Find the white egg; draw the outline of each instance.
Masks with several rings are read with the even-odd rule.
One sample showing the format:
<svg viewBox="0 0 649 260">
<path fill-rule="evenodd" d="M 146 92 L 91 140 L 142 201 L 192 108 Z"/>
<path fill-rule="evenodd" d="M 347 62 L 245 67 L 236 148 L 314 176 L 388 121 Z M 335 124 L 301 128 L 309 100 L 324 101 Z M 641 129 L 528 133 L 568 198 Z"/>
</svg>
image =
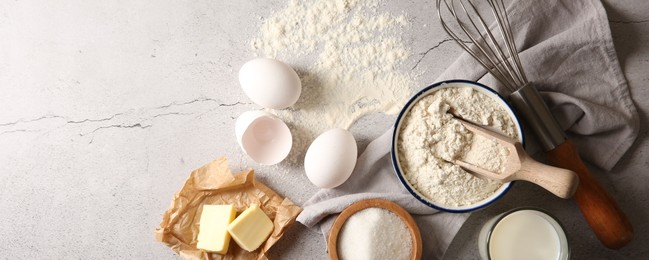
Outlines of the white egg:
<svg viewBox="0 0 649 260">
<path fill-rule="evenodd" d="M 239 72 L 239 80 L 244 93 L 255 103 L 265 108 L 280 109 L 286 108 L 293 105 L 298 99 L 301 93 L 301 83 L 297 74 L 291 67 L 284 63 L 274 59 L 264 58 L 258 58 L 247 62 L 241 68 Z"/>
<path fill-rule="evenodd" d="M 334 188 L 345 182 L 350 176 L 355 166 L 357 158 L 357 144 L 352 134 L 348 131 L 341 129 L 332 129 L 323 133 L 315 139 L 306 152 L 304 164 L 306 174 L 309 180 L 315 185 L 321 188 Z"/>
</svg>

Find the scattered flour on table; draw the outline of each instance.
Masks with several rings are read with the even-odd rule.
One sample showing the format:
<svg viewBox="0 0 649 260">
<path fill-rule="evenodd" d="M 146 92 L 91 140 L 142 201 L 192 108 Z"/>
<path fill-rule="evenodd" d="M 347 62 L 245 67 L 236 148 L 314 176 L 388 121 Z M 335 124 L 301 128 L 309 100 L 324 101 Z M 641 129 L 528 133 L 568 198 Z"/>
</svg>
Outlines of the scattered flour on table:
<svg viewBox="0 0 649 260">
<path fill-rule="evenodd" d="M 408 228 L 399 216 L 390 211 L 380 208 L 367 208 L 356 213 L 349 217 L 345 222 L 339 234 L 338 241 L 338 255 L 341 260 L 366 260 L 379 259 L 406 260 L 411 258 L 412 250 L 412 237 Z"/>
<path fill-rule="evenodd" d="M 400 129 L 398 150 L 400 163 L 406 178 L 413 187 L 430 200 L 440 205 L 455 207 L 471 205 L 492 195 L 502 184 L 498 182 L 475 177 L 454 164 L 447 162 L 459 159 L 488 170 L 502 172 L 503 162 L 509 151 L 494 141 L 473 133 L 468 130 L 453 118 L 451 112 L 460 117 L 477 124 L 490 126 L 513 138 L 518 138 L 517 129 L 512 119 L 504 108 L 493 99 L 469 87 L 455 87 L 453 88 L 442 88 L 420 99 L 405 118 Z"/>
<path fill-rule="evenodd" d="M 403 28 L 410 26 L 405 14 L 394 15 L 390 13 L 381 11 L 382 1 L 376 0 L 290 0 L 284 9 L 276 11 L 262 21 L 259 35 L 250 42 L 257 55 L 279 59 L 296 68 L 303 85 L 301 97 L 294 106 L 288 109 L 271 111 L 287 123 L 291 129 L 294 137 L 294 146 L 288 159 L 292 164 L 301 158 L 309 145 L 318 135 L 331 128 L 342 128 L 347 129 L 359 118 L 369 113 L 378 112 L 396 114 L 407 100 L 415 87 L 414 74 L 409 71 L 404 63 L 411 53 L 400 39 Z"/>
</svg>

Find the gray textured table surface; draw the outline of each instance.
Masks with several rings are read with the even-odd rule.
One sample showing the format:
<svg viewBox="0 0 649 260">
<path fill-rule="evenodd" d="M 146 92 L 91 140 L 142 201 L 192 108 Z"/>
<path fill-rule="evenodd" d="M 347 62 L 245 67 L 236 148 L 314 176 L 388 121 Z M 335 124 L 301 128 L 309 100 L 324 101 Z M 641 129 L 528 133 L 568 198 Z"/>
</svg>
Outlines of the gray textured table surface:
<svg viewBox="0 0 649 260">
<path fill-rule="evenodd" d="M 258 33 L 259 18 L 284 5 L 285 1 L 126 1 L 120 3 L 104 1 L 0 1 L 0 189 L 0 258 L 13 259 L 39 258 L 62 259 L 178 259 L 170 249 L 154 240 L 153 234 L 174 193 L 179 189 L 190 171 L 219 156 L 229 156 L 233 170 L 255 167 L 261 180 L 298 204 L 305 202 L 317 189 L 307 181 L 299 166 L 280 164 L 287 172 L 274 167 L 260 167 L 241 154 L 234 137 L 234 120 L 241 112 L 257 109 L 241 92 L 237 78 L 238 67 L 254 56 L 248 41 Z M 477 231 L 485 219 L 515 206 L 537 206 L 552 212 L 562 221 L 568 233 L 575 259 L 649 259 L 649 206 L 647 188 L 649 182 L 647 174 L 649 143 L 647 124 L 649 109 L 649 44 L 649 4 L 643 0 L 605 2 L 618 55 L 640 113 L 641 129 L 636 143 L 611 173 L 592 168 L 593 172 L 617 200 L 634 225 L 636 237 L 632 243 L 620 251 L 608 250 L 601 246 L 587 226 L 573 201 L 559 200 L 531 185 L 519 184 L 495 204 L 472 215 L 457 235 L 446 256 L 449 260 L 478 258 L 476 244 Z M 426 70 L 418 80 L 421 85 L 432 82 L 460 53 L 459 48 L 447 40 L 437 23 L 431 1 L 402 1 L 388 4 L 389 8 L 410 14 L 412 27 L 402 36 L 415 55 L 408 61 Z M 296 223 L 270 252 L 271 259 L 326 259 L 326 247 L 321 235 Z M 360 150 L 392 124 L 393 116 L 373 115 L 361 119 L 351 129 L 358 141 Z"/>
</svg>

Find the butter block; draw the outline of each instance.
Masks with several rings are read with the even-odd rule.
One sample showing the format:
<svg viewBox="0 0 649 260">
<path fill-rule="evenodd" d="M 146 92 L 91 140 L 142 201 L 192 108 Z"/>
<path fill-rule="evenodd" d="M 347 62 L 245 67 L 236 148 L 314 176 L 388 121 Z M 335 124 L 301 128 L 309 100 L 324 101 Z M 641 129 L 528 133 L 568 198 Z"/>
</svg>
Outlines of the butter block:
<svg viewBox="0 0 649 260">
<path fill-rule="evenodd" d="M 250 207 L 243 212 L 233 221 L 229 224 L 227 228 L 234 241 L 243 249 L 251 252 L 257 249 L 268 237 L 271 233 L 274 227 L 272 222 L 265 213 L 261 210 L 257 204 L 251 204 Z"/>
<path fill-rule="evenodd" d="M 226 254 L 228 249 L 231 237 L 227 229 L 228 225 L 233 221 L 236 215 L 236 211 L 232 205 L 204 205 L 201 214 L 199 230 L 197 248 L 210 252 L 221 254 Z"/>
</svg>

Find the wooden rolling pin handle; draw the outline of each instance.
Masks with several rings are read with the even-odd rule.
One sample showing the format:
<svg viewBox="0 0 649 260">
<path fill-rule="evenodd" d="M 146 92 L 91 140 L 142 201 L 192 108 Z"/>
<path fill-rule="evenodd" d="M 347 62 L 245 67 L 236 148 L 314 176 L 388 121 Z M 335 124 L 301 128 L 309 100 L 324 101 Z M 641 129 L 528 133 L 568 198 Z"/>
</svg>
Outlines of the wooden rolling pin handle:
<svg viewBox="0 0 649 260">
<path fill-rule="evenodd" d="M 619 208 L 616 203 L 606 190 L 598 184 L 597 180 L 591 175 L 588 169 L 581 159 L 575 145 L 569 139 L 552 150 L 545 152 L 551 164 L 562 168 L 569 169 L 577 173 L 579 177 L 579 184 L 574 197 L 583 215 L 600 241 L 607 247 L 613 249 L 619 249 L 628 244 L 633 239 L 633 228 L 625 215 Z"/>
</svg>

